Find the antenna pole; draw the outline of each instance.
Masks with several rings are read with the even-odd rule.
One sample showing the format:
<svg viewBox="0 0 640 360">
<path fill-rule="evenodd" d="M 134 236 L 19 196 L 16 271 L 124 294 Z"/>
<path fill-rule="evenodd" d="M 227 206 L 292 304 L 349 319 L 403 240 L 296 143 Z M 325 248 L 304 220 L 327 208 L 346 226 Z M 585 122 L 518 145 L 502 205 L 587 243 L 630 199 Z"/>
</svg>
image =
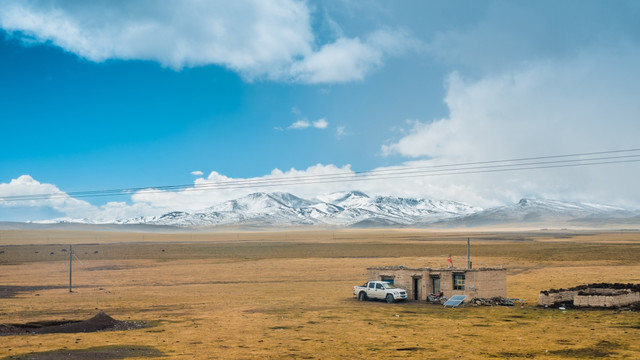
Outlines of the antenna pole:
<svg viewBox="0 0 640 360">
<path fill-rule="evenodd" d="M 468 238 L 467 241 L 467 269 L 469 269 L 471 268 L 470 257 L 470 238 Z"/>
<path fill-rule="evenodd" d="M 72 291 L 72 258 L 73 254 L 72 245 L 70 245 L 69 248 L 69 293 L 73 292 Z"/>
</svg>

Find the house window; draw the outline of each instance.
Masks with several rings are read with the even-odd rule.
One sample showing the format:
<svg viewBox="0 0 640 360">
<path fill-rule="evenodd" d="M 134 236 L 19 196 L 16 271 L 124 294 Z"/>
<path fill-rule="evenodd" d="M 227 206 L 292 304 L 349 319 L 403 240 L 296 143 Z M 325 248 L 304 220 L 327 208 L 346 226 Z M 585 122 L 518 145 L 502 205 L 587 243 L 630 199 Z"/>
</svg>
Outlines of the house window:
<svg viewBox="0 0 640 360">
<path fill-rule="evenodd" d="M 454 274 L 453 277 L 453 290 L 465 290 L 465 275 L 463 274 Z"/>
</svg>

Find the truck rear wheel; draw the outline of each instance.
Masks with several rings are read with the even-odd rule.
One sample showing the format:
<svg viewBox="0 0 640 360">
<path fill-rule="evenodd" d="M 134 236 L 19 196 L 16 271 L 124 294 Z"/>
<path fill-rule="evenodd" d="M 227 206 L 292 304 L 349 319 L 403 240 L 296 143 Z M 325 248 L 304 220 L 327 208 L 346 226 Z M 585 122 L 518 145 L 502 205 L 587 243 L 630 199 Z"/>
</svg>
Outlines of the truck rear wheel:
<svg viewBox="0 0 640 360">
<path fill-rule="evenodd" d="M 390 304 L 394 302 L 394 298 L 392 294 L 387 294 L 386 297 L 386 302 Z"/>
<path fill-rule="evenodd" d="M 367 299 L 367 294 L 364 292 L 360 292 L 358 296 L 359 301 L 366 301 Z"/>
</svg>

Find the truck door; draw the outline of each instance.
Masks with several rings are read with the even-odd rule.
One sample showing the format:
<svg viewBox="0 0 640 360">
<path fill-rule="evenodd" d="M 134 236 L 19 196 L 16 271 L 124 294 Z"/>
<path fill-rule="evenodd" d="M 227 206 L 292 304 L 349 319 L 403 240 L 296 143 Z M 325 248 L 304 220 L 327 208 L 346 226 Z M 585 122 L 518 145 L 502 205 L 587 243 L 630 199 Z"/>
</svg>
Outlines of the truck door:
<svg viewBox="0 0 640 360">
<path fill-rule="evenodd" d="M 380 283 L 376 283 L 375 286 L 374 297 L 378 299 L 384 299 L 385 297 L 385 290 L 382 284 Z"/>
<path fill-rule="evenodd" d="M 368 283 L 367 292 L 367 296 L 370 298 L 376 298 L 376 293 L 375 284 L 374 282 L 370 282 Z"/>
</svg>

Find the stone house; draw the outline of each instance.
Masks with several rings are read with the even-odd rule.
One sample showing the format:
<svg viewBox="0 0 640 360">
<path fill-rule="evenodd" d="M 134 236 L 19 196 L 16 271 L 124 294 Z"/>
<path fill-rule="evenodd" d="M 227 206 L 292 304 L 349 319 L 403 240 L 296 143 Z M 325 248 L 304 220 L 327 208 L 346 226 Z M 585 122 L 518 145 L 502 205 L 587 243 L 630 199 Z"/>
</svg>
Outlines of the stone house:
<svg viewBox="0 0 640 360">
<path fill-rule="evenodd" d="M 454 295 L 467 295 L 466 303 L 473 298 L 483 298 L 506 297 L 506 268 L 485 268 L 471 269 L 450 267 L 446 268 L 409 268 L 402 266 L 392 266 L 390 267 L 373 267 L 367 268 L 367 281 L 388 281 L 396 286 L 407 290 L 408 301 L 426 301 L 428 295 L 442 292 L 448 298 Z"/>
</svg>

